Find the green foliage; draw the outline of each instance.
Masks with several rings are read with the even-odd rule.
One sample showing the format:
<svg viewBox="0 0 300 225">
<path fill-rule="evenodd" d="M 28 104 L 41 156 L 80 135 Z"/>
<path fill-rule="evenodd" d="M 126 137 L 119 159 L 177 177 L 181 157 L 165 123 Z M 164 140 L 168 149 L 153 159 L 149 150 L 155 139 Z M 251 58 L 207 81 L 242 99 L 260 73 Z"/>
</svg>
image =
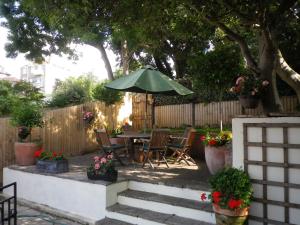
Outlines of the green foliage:
<svg viewBox="0 0 300 225">
<path fill-rule="evenodd" d="M 0 80 L 0 116 L 9 114 L 11 111 L 13 105 L 14 99 L 14 97 L 12 91 L 12 87 L 11 83 L 10 83 L 6 81 Z"/>
<path fill-rule="evenodd" d="M 42 127 L 44 123 L 43 122 L 43 116 L 42 109 L 41 105 L 31 102 L 20 102 L 19 104 L 14 106 L 11 115 L 11 122 L 14 126 L 18 126 L 21 127 L 21 126 L 30 128 L 30 129 L 34 127 Z"/>
<path fill-rule="evenodd" d="M 94 99 L 101 101 L 102 101 L 107 105 L 112 105 L 122 101 L 123 99 L 124 93 L 122 92 L 106 88 L 104 85 L 109 81 L 104 81 L 104 82 L 97 84 L 93 91 L 93 95 Z"/>
<path fill-rule="evenodd" d="M 48 103 L 50 107 L 64 107 L 69 105 L 80 104 L 85 102 L 90 101 L 93 99 L 92 95 L 94 86 L 96 82 L 96 78 L 93 75 L 89 74 L 88 75 L 84 75 L 77 78 L 71 77 L 67 79 L 64 81 L 57 81 L 52 96 L 52 98 L 49 103 Z"/>
<path fill-rule="evenodd" d="M 8 115 L 12 112 L 14 104 L 15 105 L 17 105 L 21 103 L 27 103 L 34 102 L 37 104 L 42 104 L 44 96 L 43 95 L 39 90 L 39 89 L 35 87 L 31 84 L 27 82 L 23 81 L 18 82 L 14 84 L 10 82 L 2 80 L 0 80 L 0 116 L 7 115 Z"/>
<path fill-rule="evenodd" d="M 212 190 L 212 196 L 214 192 L 221 192 L 220 200 L 219 204 L 221 208 L 228 208 L 228 202 L 232 199 L 238 200 L 242 200 L 241 209 L 249 206 L 251 202 L 253 191 L 249 176 L 243 171 L 241 169 L 231 168 L 225 168 L 210 178 L 209 182 Z M 213 202 L 213 197 L 212 200 Z"/>
<path fill-rule="evenodd" d="M 229 100 L 234 98 L 234 96 L 229 94 L 228 91 L 232 85 L 234 78 L 244 71 L 244 63 L 242 58 L 237 47 L 231 44 L 225 43 L 215 43 L 214 49 L 206 53 L 195 56 L 189 59 L 190 70 L 193 83 L 193 90 L 197 95 L 198 101 L 203 102 L 207 102 L 225 100 Z"/>
</svg>

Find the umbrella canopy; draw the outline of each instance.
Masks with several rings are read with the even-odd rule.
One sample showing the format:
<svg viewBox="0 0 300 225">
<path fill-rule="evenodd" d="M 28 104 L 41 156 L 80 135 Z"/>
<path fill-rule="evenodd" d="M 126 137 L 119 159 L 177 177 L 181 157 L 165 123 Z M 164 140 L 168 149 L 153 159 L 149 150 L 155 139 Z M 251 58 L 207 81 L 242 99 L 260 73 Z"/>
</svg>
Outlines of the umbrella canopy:
<svg viewBox="0 0 300 225">
<path fill-rule="evenodd" d="M 146 66 L 145 68 L 139 69 L 133 72 L 128 75 L 115 80 L 105 85 L 105 87 L 121 91 L 140 93 L 154 94 L 173 95 L 188 95 L 194 93 L 180 84 L 174 81 L 167 76 L 156 70 L 151 66 Z"/>
</svg>

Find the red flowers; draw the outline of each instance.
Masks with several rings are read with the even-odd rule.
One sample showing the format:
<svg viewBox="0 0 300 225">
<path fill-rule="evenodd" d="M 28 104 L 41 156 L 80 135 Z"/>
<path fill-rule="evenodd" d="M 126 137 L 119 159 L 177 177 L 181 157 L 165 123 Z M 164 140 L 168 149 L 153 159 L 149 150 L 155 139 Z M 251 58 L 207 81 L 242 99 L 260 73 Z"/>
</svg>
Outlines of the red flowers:
<svg viewBox="0 0 300 225">
<path fill-rule="evenodd" d="M 217 204 L 219 203 L 221 199 L 221 194 L 222 196 L 221 192 L 216 191 L 212 193 L 212 198 L 214 203 Z"/>
<path fill-rule="evenodd" d="M 207 140 L 206 139 L 206 136 L 202 135 L 201 137 L 200 135 L 200 140 L 203 141 Z"/>
<path fill-rule="evenodd" d="M 208 143 L 209 145 L 213 146 L 217 144 L 217 141 L 215 139 L 211 139 Z"/>
<path fill-rule="evenodd" d="M 58 152 L 52 151 L 54 152 L 50 151 L 45 151 L 42 149 L 39 150 L 34 153 L 34 157 L 40 160 L 61 160 L 65 159 L 65 158 L 62 151 Z"/>
<path fill-rule="evenodd" d="M 201 201 L 205 201 L 207 199 L 206 194 L 207 193 L 202 193 L 200 199 L 201 197 Z"/>
<path fill-rule="evenodd" d="M 228 203 L 228 207 L 231 209 L 235 209 L 240 207 L 242 205 L 243 201 L 244 200 L 240 200 L 230 199 Z"/>
<path fill-rule="evenodd" d="M 43 149 L 41 149 L 39 150 L 34 153 L 34 157 L 37 158 L 41 157 L 41 155 L 43 151 Z"/>
</svg>

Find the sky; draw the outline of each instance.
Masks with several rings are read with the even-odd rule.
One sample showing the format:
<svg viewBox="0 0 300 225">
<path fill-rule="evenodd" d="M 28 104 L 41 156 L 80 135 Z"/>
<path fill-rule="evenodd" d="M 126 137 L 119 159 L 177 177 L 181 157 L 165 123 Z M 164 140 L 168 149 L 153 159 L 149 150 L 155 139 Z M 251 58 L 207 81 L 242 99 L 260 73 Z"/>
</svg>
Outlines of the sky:
<svg viewBox="0 0 300 225">
<path fill-rule="evenodd" d="M 77 77 L 77 76 L 91 72 L 100 80 L 107 79 L 107 73 L 103 61 L 102 61 L 100 52 L 95 48 L 85 45 L 74 45 L 77 51 L 80 52 L 80 56 L 78 60 L 69 60 L 67 56 L 61 57 L 54 55 L 50 56 L 48 69 L 46 75 L 53 77 L 51 78 L 65 79 L 66 77 L 73 76 Z M 15 77 L 20 78 L 20 68 L 25 65 L 33 63 L 25 59 L 24 54 L 19 54 L 17 58 L 7 58 L 6 53 L 4 47 L 7 42 L 8 31 L 5 27 L 0 27 L 0 66 L 3 67 L 4 72 L 8 73 Z M 107 52 L 113 71 L 115 71 L 117 62 L 115 61 L 116 57 L 112 51 L 108 50 Z"/>
</svg>

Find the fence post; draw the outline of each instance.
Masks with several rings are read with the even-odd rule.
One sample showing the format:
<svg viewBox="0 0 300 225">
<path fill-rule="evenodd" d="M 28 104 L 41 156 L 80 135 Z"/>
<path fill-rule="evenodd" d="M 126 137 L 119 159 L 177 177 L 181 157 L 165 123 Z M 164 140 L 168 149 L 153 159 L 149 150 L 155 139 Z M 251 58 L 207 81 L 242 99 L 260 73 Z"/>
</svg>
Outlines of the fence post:
<svg viewBox="0 0 300 225">
<path fill-rule="evenodd" d="M 193 101 L 192 106 L 192 126 L 195 127 L 195 104 Z"/>
</svg>

